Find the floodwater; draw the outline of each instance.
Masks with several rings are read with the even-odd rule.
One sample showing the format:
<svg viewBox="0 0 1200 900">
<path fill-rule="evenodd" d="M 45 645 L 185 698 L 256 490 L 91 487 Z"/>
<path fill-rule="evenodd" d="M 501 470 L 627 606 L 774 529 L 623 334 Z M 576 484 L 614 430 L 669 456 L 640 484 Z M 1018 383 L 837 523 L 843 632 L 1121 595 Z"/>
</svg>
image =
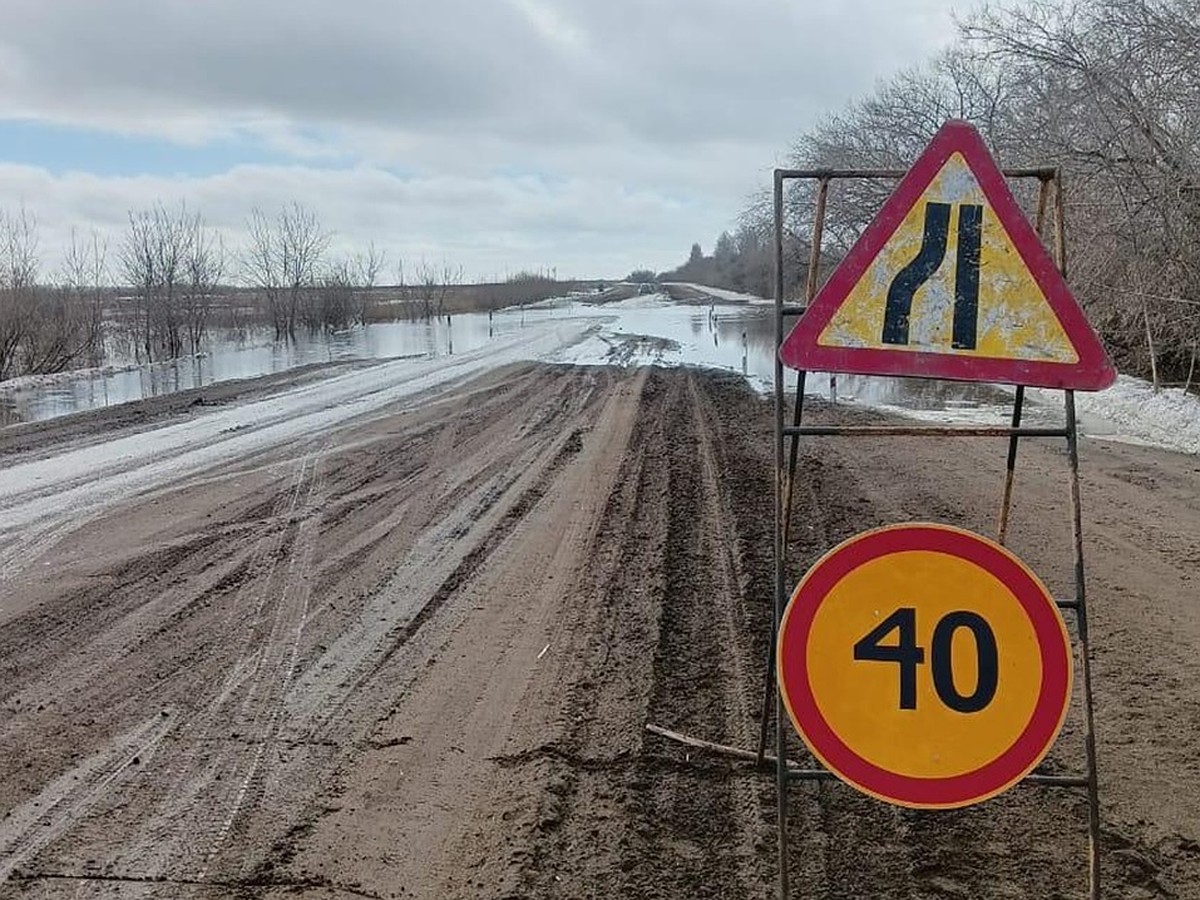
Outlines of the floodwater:
<svg viewBox="0 0 1200 900">
<path fill-rule="evenodd" d="M 480 349 L 496 338 L 512 336 L 531 324 L 552 319 L 587 319 L 595 322 L 584 341 L 563 348 L 551 358 L 560 362 L 685 365 L 705 366 L 742 374 L 758 390 L 769 390 L 774 373 L 772 305 L 718 302 L 710 306 L 674 303 L 657 294 L 599 306 L 572 297 L 488 313 L 462 314 L 436 321 L 376 323 L 337 334 L 302 335 L 294 343 L 275 343 L 265 334 L 237 337 L 215 333 L 200 356 L 146 366 L 124 365 L 0 383 L 0 423 L 36 421 L 226 381 L 286 371 L 307 364 L 357 359 L 384 359 L 411 356 L 434 358 Z M 1008 396 L 992 386 L 916 380 L 839 375 L 836 399 L 938 419 L 1001 422 L 1010 414 Z M 806 393 L 830 396 L 830 377 L 813 373 L 807 377 Z M 788 373 L 789 390 L 794 386 L 794 373 Z"/>
</svg>

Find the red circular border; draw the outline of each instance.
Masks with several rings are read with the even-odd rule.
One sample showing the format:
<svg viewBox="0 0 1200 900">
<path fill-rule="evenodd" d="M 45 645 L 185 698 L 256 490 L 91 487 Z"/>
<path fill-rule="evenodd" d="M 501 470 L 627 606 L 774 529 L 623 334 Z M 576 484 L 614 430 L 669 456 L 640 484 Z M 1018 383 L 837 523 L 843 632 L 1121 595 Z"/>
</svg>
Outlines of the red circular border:
<svg viewBox="0 0 1200 900">
<path fill-rule="evenodd" d="M 834 772 L 866 792 L 903 805 L 919 807 L 960 807 L 996 795 L 1029 772 L 1040 760 L 1058 733 L 1070 698 L 1071 668 L 1070 651 L 1065 629 L 1050 595 L 1033 573 L 1000 546 L 976 534 L 948 526 L 932 524 L 891 525 L 852 538 L 830 551 L 811 568 L 794 592 L 781 622 L 777 659 L 779 684 L 791 719 L 812 752 Z M 977 770 L 945 778 L 922 778 L 890 772 L 859 756 L 835 733 L 818 708 L 808 679 L 807 650 L 812 624 L 819 606 L 842 578 L 865 563 L 890 554 L 918 550 L 946 553 L 977 565 L 1004 583 L 1019 601 L 1034 628 L 1042 660 L 1042 684 L 1033 713 L 1018 739 L 1003 753 Z"/>
</svg>

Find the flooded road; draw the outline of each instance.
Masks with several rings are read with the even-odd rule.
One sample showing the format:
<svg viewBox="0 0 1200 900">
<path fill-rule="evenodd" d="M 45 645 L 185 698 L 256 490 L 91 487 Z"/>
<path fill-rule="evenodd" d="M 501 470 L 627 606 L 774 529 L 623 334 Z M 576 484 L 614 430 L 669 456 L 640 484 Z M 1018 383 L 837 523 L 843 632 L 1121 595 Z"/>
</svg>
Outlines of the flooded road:
<svg viewBox="0 0 1200 900">
<path fill-rule="evenodd" d="M 46 420 L 76 412 L 150 398 L 221 382 L 283 372 L 308 364 L 356 359 L 437 358 L 476 351 L 494 342 L 511 342 L 532 326 L 555 320 L 591 323 L 586 338 L 561 348 L 556 361 L 581 364 L 696 366 L 740 373 L 759 391 L 769 391 L 774 374 L 772 304 L 717 301 L 710 305 L 674 302 L 662 295 L 648 295 L 601 305 L 572 297 L 487 313 L 460 314 L 441 320 L 375 323 L 337 334 L 302 334 L 292 343 L 273 342 L 267 332 L 244 336 L 215 333 L 203 355 L 151 365 L 121 364 L 52 376 L 17 379 L 0 385 L 0 424 Z M 1004 421 L 1009 414 L 1009 395 L 991 386 L 877 377 L 839 376 L 836 399 L 951 421 L 964 414 L 973 421 Z M 830 377 L 810 372 L 805 393 L 829 397 Z M 794 373 L 788 373 L 789 391 L 794 384 Z"/>
</svg>

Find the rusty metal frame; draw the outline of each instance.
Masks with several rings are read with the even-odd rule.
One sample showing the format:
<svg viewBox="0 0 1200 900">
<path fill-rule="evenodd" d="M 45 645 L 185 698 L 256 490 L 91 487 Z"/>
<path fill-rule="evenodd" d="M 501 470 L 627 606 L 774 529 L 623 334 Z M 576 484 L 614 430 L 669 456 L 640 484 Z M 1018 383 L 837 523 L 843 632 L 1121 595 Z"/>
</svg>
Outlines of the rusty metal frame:
<svg viewBox="0 0 1200 900">
<path fill-rule="evenodd" d="M 787 723 L 782 697 L 775 684 L 776 637 L 788 598 L 785 565 L 800 437 L 841 436 L 1007 437 L 1009 441 L 1005 482 L 997 529 L 999 542 L 1006 540 L 1018 444 L 1020 437 L 1060 438 L 1066 440 L 1069 463 L 1075 597 L 1057 601 L 1058 608 L 1075 612 L 1084 695 L 1086 774 L 1061 776 L 1032 774 L 1023 779 L 1025 783 L 1086 790 L 1088 803 L 1089 900 L 1100 899 L 1100 823 L 1090 648 L 1087 617 L 1079 475 L 1077 418 L 1073 390 L 1064 391 L 1065 424 L 1057 428 L 1029 428 L 1021 425 L 1025 395 L 1024 386 L 1016 386 L 1011 426 L 807 426 L 802 423 L 807 372 L 799 371 L 791 425 L 785 424 L 784 368 L 777 352 L 785 337 L 785 317 L 802 315 L 815 297 L 829 183 L 835 179 L 899 179 L 907 172 L 887 169 L 776 169 L 774 173 L 774 326 L 776 350 L 774 376 L 775 442 L 774 616 L 761 713 L 759 746 L 753 760 L 761 767 L 774 762 L 777 798 L 778 882 L 780 900 L 790 900 L 788 812 L 788 788 L 792 781 L 828 781 L 836 777 L 823 768 L 800 768 L 787 759 L 786 735 Z M 785 303 L 783 241 L 785 183 L 790 180 L 817 180 L 816 206 L 803 305 Z M 1050 195 L 1053 188 L 1053 251 L 1059 269 L 1066 277 L 1065 219 L 1062 171 L 1054 166 L 1003 169 L 1005 177 L 1038 179 L 1036 231 L 1041 237 Z M 775 753 L 767 755 L 771 695 L 774 693 Z M 746 759 L 748 752 L 709 744 L 709 749 Z M 785 437 L 790 440 L 785 467 Z"/>
</svg>

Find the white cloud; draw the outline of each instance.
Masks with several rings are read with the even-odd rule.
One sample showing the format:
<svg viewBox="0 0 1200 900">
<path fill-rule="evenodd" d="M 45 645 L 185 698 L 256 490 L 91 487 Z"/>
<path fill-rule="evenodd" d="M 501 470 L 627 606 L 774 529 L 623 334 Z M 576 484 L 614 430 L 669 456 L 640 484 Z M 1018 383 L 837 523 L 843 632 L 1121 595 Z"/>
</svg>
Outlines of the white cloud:
<svg viewBox="0 0 1200 900">
<path fill-rule="evenodd" d="M 674 223 L 687 209 L 663 196 L 593 179 L 575 178 L 552 182 L 536 177 L 462 177 L 442 175 L 405 179 L 378 168 L 322 169 L 299 166 L 240 166 L 220 175 L 198 178 L 176 178 L 155 176 L 103 177 L 78 172 L 55 176 L 33 167 L 0 163 L 0 207 L 28 206 L 37 215 L 46 270 L 51 273 L 73 227 L 93 226 L 108 238 L 114 268 L 128 209 L 145 209 L 160 200 L 171 204 L 178 199 L 203 212 L 207 222 L 224 233 L 231 248 L 240 243 L 246 215 L 254 205 L 270 212 L 296 197 L 316 211 L 325 227 L 335 233 L 334 252 L 349 252 L 371 241 L 387 251 L 393 265 L 401 257 L 410 265 L 420 258 L 468 264 L 469 276 L 499 276 L 525 268 L 557 267 L 560 274 L 584 277 L 623 272 L 641 259 L 679 256 L 669 237 Z"/>
</svg>

